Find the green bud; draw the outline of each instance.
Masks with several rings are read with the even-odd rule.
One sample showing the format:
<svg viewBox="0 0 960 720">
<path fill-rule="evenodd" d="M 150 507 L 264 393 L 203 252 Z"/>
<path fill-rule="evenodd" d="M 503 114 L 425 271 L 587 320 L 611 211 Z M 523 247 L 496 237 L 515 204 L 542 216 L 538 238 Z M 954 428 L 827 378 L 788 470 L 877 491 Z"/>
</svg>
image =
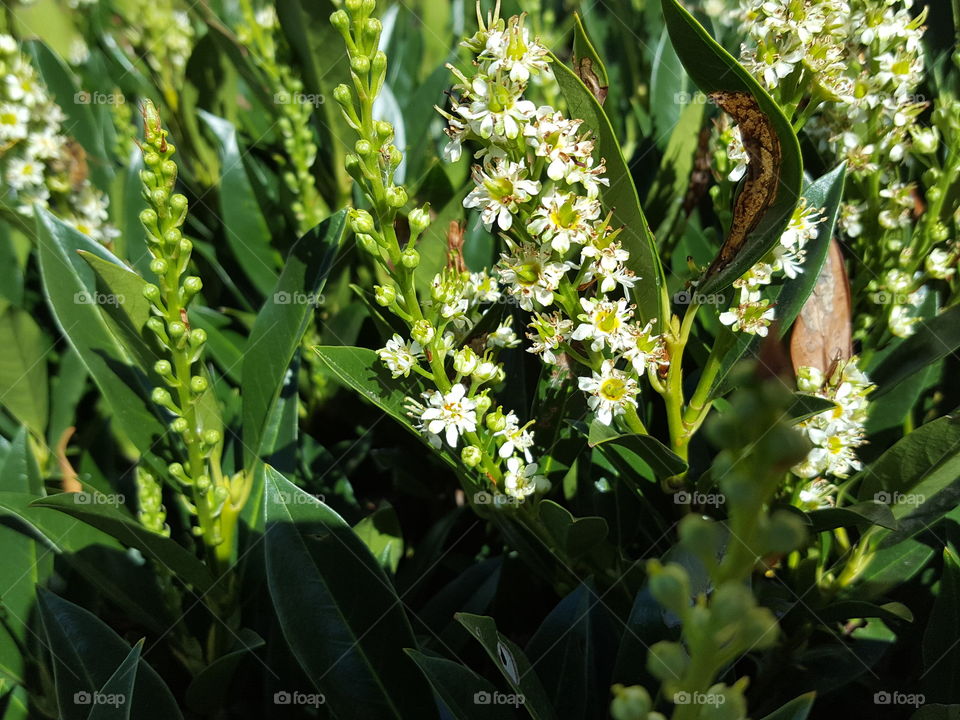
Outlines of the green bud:
<svg viewBox="0 0 960 720">
<path fill-rule="evenodd" d="M 487 428 L 493 432 L 498 432 L 503 430 L 506 426 L 506 418 L 502 411 L 502 408 L 498 407 L 497 410 L 487 415 L 485 421 Z"/>
<path fill-rule="evenodd" d="M 691 594 L 690 581 L 686 571 L 683 567 L 675 563 L 670 563 L 665 566 L 661 565 L 657 560 L 651 560 L 648 564 L 648 572 L 650 576 L 649 585 L 651 593 L 659 603 L 682 619 L 689 609 Z"/>
<path fill-rule="evenodd" d="M 152 303 L 156 303 L 160 301 L 161 297 L 160 289 L 155 284 L 146 284 L 142 291 L 144 297 Z"/>
<path fill-rule="evenodd" d="M 182 287 L 187 296 L 195 296 L 202 288 L 202 282 L 200 278 L 196 276 L 189 276 L 183 280 Z"/>
<path fill-rule="evenodd" d="M 429 321 L 423 319 L 414 323 L 411 333 L 413 339 L 417 341 L 421 346 L 425 346 L 433 340 L 436 330 Z"/>
<path fill-rule="evenodd" d="M 153 403 L 168 408 L 174 405 L 171 395 L 165 388 L 157 387 L 151 393 L 151 399 Z"/>
<path fill-rule="evenodd" d="M 408 194 L 402 186 L 392 186 L 386 189 L 386 198 L 388 205 L 394 208 L 401 208 L 408 202 Z"/>
<path fill-rule="evenodd" d="M 361 0 L 347 0 L 344 4 L 347 9 L 351 15 L 356 15 L 360 10 L 362 4 Z"/>
<path fill-rule="evenodd" d="M 209 429 L 203 432 L 202 440 L 206 445 L 213 446 L 219 443 L 222 437 L 221 433 L 214 429 Z"/>
<path fill-rule="evenodd" d="M 350 88 L 345 84 L 340 84 L 333 90 L 333 96 L 336 102 L 344 107 L 351 106 L 353 100 Z"/>
<path fill-rule="evenodd" d="M 175 214 L 182 214 L 186 212 L 188 207 L 188 201 L 186 197 L 180 193 L 176 193 L 171 196 L 169 204 Z"/>
<path fill-rule="evenodd" d="M 153 190 L 150 194 L 150 200 L 154 206 L 160 206 L 164 205 L 167 200 L 167 191 L 163 189 L 157 189 Z"/>
<path fill-rule="evenodd" d="M 198 347 L 204 344 L 207 339 L 207 333 L 201 328 L 191 329 L 189 340 L 191 347 Z"/>
<path fill-rule="evenodd" d="M 411 270 L 415 269 L 420 264 L 420 254 L 413 248 L 408 247 L 401 253 L 401 262 L 404 267 Z"/>
<path fill-rule="evenodd" d="M 153 171 L 147 170 L 142 170 L 139 174 L 142 184 L 148 188 L 156 187 L 157 182 L 157 175 Z M 149 199 L 149 193 L 145 196 Z"/>
<path fill-rule="evenodd" d="M 211 488 L 211 484 L 210 480 L 208 476 L 204 474 L 197 478 L 196 485 L 197 489 L 202 492 L 208 492 Z"/>
<path fill-rule="evenodd" d="M 392 124 L 386 121 L 379 120 L 375 122 L 374 127 L 378 138 L 383 142 L 385 142 L 393 137 L 394 131 Z"/>
<path fill-rule="evenodd" d="M 190 389 L 195 394 L 201 394 L 207 390 L 208 386 L 208 382 L 206 378 L 202 376 L 193 376 L 190 381 Z"/>
<path fill-rule="evenodd" d="M 141 211 L 139 215 L 140 222 L 143 224 L 148 231 L 154 231 L 157 227 L 158 217 L 156 213 L 153 209 L 148 208 Z"/>
<path fill-rule="evenodd" d="M 330 15 L 330 22 L 339 32 L 344 33 L 348 32 L 350 23 L 349 17 L 345 11 L 341 9 L 338 9 Z"/>
<path fill-rule="evenodd" d="M 148 318 L 145 324 L 146 327 L 159 337 L 161 341 L 166 342 L 168 338 L 163 321 L 157 317 L 153 316 Z"/>
<path fill-rule="evenodd" d="M 476 370 L 480 363 L 480 359 L 474 351 L 469 347 L 463 347 L 454 354 L 453 367 L 459 374 L 467 376 L 471 375 Z"/>
<path fill-rule="evenodd" d="M 676 642 L 662 641 L 656 643 L 650 647 L 647 657 L 647 668 L 651 674 L 663 683 L 668 685 L 675 682 L 684 675 L 691 659 L 681 644 Z"/>
<path fill-rule="evenodd" d="M 357 55 L 350 58 L 351 69 L 358 75 L 364 75 L 368 73 L 370 69 L 370 61 L 368 57 L 363 55 Z"/>
<path fill-rule="evenodd" d="M 930 232 L 931 238 L 936 242 L 943 242 L 949 237 L 949 230 L 942 222 L 938 221 L 934 225 Z"/>
<path fill-rule="evenodd" d="M 803 521 L 792 512 L 778 511 L 771 515 L 767 522 L 762 526 L 760 543 L 762 552 L 781 553 L 787 553 L 796 549 L 805 541 L 807 533 Z"/>
<path fill-rule="evenodd" d="M 182 483 L 189 483 L 189 479 L 181 463 L 175 462 L 168 465 L 168 473 Z"/>
<path fill-rule="evenodd" d="M 365 251 L 374 256 L 379 256 L 380 252 L 379 246 L 374 238 L 367 234 L 361 233 L 356 235 L 357 240 Z"/>
<path fill-rule="evenodd" d="M 370 234 L 375 232 L 375 223 L 370 213 L 365 210 L 352 210 L 350 213 L 350 224 L 351 230 L 355 233 L 363 233 Z"/>
<path fill-rule="evenodd" d="M 723 533 L 723 527 L 718 523 L 694 514 L 689 514 L 682 519 L 679 525 L 679 537 L 683 546 L 691 551 L 709 568 L 717 563 L 724 544 Z"/>
<path fill-rule="evenodd" d="M 429 202 L 420 208 L 416 208 L 409 213 L 408 217 L 408 221 L 412 233 L 418 236 L 430 225 Z"/>
<path fill-rule="evenodd" d="M 375 285 L 374 289 L 375 293 L 375 299 L 378 304 L 384 307 L 392 305 L 396 299 L 396 289 L 392 286 L 385 286 Z"/>
<path fill-rule="evenodd" d="M 179 434 L 183 434 L 189 431 L 189 424 L 187 420 L 182 417 L 178 417 L 171 422 L 170 427 L 171 431 Z"/>
<path fill-rule="evenodd" d="M 362 157 L 368 156 L 374 152 L 375 150 L 372 144 L 368 141 L 364 139 L 360 139 L 355 144 L 355 150 L 358 155 Z"/>
<path fill-rule="evenodd" d="M 478 418 L 483 417 L 492 405 L 492 401 L 486 393 L 485 391 L 484 394 L 480 395 L 475 398 L 475 410 Z"/>
<path fill-rule="evenodd" d="M 482 461 L 482 453 L 480 449 L 473 445 L 466 445 L 461 452 L 461 458 L 465 465 L 470 468 L 475 467 Z"/>
<path fill-rule="evenodd" d="M 159 276 L 165 274 L 168 268 L 168 264 L 166 260 L 162 258 L 156 258 L 151 261 L 150 265 L 150 269 L 154 274 Z"/>
<path fill-rule="evenodd" d="M 183 337 L 186 332 L 186 327 L 184 323 L 178 320 L 168 323 L 167 332 L 171 338 L 176 341 Z"/>
<path fill-rule="evenodd" d="M 161 359 L 154 364 L 154 371 L 159 375 L 165 378 L 172 377 L 172 367 L 169 361 Z"/>
<path fill-rule="evenodd" d="M 362 30 L 363 37 L 368 47 L 376 47 L 378 44 L 379 38 L 382 31 L 382 23 L 376 18 L 368 18 L 364 24 Z"/>
<path fill-rule="evenodd" d="M 374 77 L 381 78 L 385 73 L 387 65 L 387 55 L 382 51 L 378 50 L 372 58 L 371 67 Z"/>
<path fill-rule="evenodd" d="M 176 228 L 172 228 L 164 233 L 164 242 L 170 246 L 175 246 L 179 244 L 182 238 L 182 234 L 180 230 Z"/>
<path fill-rule="evenodd" d="M 161 162 L 161 157 L 156 153 L 152 151 L 146 151 L 143 155 L 143 159 L 145 167 L 153 168 Z"/>
<path fill-rule="evenodd" d="M 610 707 L 610 713 L 614 720 L 647 720 L 648 715 L 652 709 L 652 701 L 646 689 L 638 685 L 626 687 L 621 684 L 617 684 L 612 687 L 614 697 Z"/>
<path fill-rule="evenodd" d="M 178 171 L 177 166 L 175 162 L 171 160 L 167 160 L 162 163 L 161 171 L 170 181 L 175 180 Z"/>
</svg>

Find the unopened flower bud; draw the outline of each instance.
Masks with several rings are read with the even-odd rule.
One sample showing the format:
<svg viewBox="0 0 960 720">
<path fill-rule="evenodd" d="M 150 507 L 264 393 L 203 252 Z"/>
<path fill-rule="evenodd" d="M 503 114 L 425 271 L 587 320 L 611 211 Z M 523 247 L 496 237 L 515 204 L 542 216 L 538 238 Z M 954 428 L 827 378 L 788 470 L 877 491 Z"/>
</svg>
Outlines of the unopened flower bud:
<svg viewBox="0 0 960 720">
<path fill-rule="evenodd" d="M 195 394 L 200 394 L 206 391 L 208 387 L 208 382 L 206 378 L 202 376 L 193 376 L 190 381 L 190 389 Z"/>
<path fill-rule="evenodd" d="M 178 417 L 171 422 L 170 427 L 171 431 L 175 433 L 181 434 L 186 433 L 189 429 L 189 424 L 187 420 L 182 417 Z"/>
<path fill-rule="evenodd" d="M 402 186 L 392 186 L 386 189 L 386 198 L 388 205 L 394 208 L 399 208 L 404 206 L 408 200 L 408 194 Z"/>
<path fill-rule="evenodd" d="M 162 258 L 154 258 L 150 263 L 150 270 L 156 275 L 164 275 L 168 268 L 168 264 L 166 260 Z"/>
<path fill-rule="evenodd" d="M 419 235 L 428 227 L 430 223 L 429 204 L 425 204 L 423 207 L 412 209 L 408 215 L 408 221 L 411 231 L 415 235 Z"/>
<path fill-rule="evenodd" d="M 365 251 L 374 256 L 379 256 L 380 250 L 376 240 L 370 235 L 364 233 L 360 233 L 355 236 L 357 240 Z"/>
<path fill-rule="evenodd" d="M 160 289 L 155 284 L 146 284 L 143 288 L 142 292 L 144 297 L 152 303 L 156 303 L 160 301 L 161 295 Z"/>
<path fill-rule="evenodd" d="M 416 249 L 407 247 L 401 254 L 401 262 L 405 268 L 413 270 L 420 264 L 420 255 Z"/>
<path fill-rule="evenodd" d="M 478 382 L 483 383 L 498 382 L 503 379 L 504 374 L 502 368 L 495 363 L 489 360 L 485 360 L 481 362 L 473 373 L 474 379 Z"/>
<path fill-rule="evenodd" d="M 482 453 L 480 449 L 473 445 L 466 445 L 461 452 L 461 459 L 467 467 L 475 467 L 482 461 Z"/>
<path fill-rule="evenodd" d="M 476 353 L 469 347 L 463 347 L 454 354 L 453 367 L 459 374 L 467 376 L 471 375 L 477 368 L 480 364 L 480 360 Z"/>
<path fill-rule="evenodd" d="M 172 367 L 169 361 L 161 359 L 154 364 L 154 371 L 159 375 L 166 378 L 172 376 Z"/>
<path fill-rule="evenodd" d="M 350 20 L 346 12 L 341 9 L 339 9 L 332 13 L 329 19 L 331 24 L 340 32 L 344 33 L 349 31 Z"/>
<path fill-rule="evenodd" d="M 343 106 L 352 106 L 352 94 L 349 87 L 345 84 L 340 84 L 333 90 L 333 97 L 337 103 Z"/>
<path fill-rule="evenodd" d="M 411 333 L 413 339 L 417 341 L 421 346 L 425 346 L 432 341 L 435 335 L 435 329 L 429 321 L 421 319 L 417 321 L 413 326 Z"/>
<path fill-rule="evenodd" d="M 384 307 L 392 305 L 396 299 L 396 291 L 394 287 L 389 285 L 385 286 L 376 285 L 374 288 L 375 299 L 378 304 Z"/>
<path fill-rule="evenodd" d="M 148 231 L 154 231 L 156 228 L 158 220 L 157 213 L 152 209 L 149 208 L 142 210 L 139 216 L 141 223 L 145 226 Z"/>
<path fill-rule="evenodd" d="M 355 144 L 354 148 L 357 154 L 362 157 L 367 156 L 374 152 L 374 147 L 370 142 L 364 139 L 360 139 Z"/>
<path fill-rule="evenodd" d="M 375 122 L 375 130 L 379 139 L 383 142 L 385 142 L 393 137 L 394 131 L 392 124 L 386 121 L 380 120 Z"/>
<path fill-rule="evenodd" d="M 202 282 L 200 278 L 196 276 L 189 276 L 184 279 L 182 287 L 187 297 L 191 297 L 197 294 L 202 288 Z"/>
<path fill-rule="evenodd" d="M 209 429 L 204 432 L 202 438 L 203 442 L 207 445 L 213 446 L 220 442 L 222 436 L 220 432 L 214 429 Z"/>
<path fill-rule="evenodd" d="M 204 344 L 207 339 L 207 333 L 201 328 L 198 328 L 191 330 L 189 340 L 191 346 L 198 347 Z"/>
<path fill-rule="evenodd" d="M 358 75 L 364 75 L 370 71 L 370 61 L 368 57 L 364 55 L 357 55 L 350 58 L 351 69 Z"/>
<path fill-rule="evenodd" d="M 492 405 L 492 401 L 485 392 L 479 395 L 475 399 L 475 410 L 478 417 L 483 417 Z"/>
<path fill-rule="evenodd" d="M 797 373 L 797 382 L 798 390 L 809 393 L 815 393 L 822 387 L 824 380 L 823 374 L 817 367 L 807 366 L 802 366 Z"/>
<path fill-rule="evenodd" d="M 485 419 L 485 422 L 489 430 L 496 432 L 500 432 L 506 427 L 507 421 L 505 416 L 502 411 L 502 408 L 498 407 L 497 410 L 487 415 Z"/>
<path fill-rule="evenodd" d="M 351 230 L 355 233 L 363 233 L 370 234 L 375 231 L 375 224 L 373 219 L 369 212 L 365 210 L 352 210 L 350 214 L 350 224 Z"/>
<path fill-rule="evenodd" d="M 169 335 L 172 339 L 177 340 L 184 336 L 186 331 L 186 327 L 182 321 L 173 321 L 168 324 L 167 331 Z"/>
</svg>

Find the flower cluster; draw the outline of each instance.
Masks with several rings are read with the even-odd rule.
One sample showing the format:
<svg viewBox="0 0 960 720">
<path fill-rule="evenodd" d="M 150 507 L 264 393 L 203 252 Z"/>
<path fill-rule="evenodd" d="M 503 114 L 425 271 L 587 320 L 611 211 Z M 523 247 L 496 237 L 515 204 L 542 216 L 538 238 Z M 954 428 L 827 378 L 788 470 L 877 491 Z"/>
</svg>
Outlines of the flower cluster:
<svg viewBox="0 0 960 720">
<path fill-rule="evenodd" d="M 813 508 L 831 504 L 833 488 L 829 481 L 835 478 L 843 479 L 861 468 L 855 449 L 865 443 L 864 423 L 867 416 L 867 396 L 873 388 L 867 376 L 859 369 L 856 357 L 838 362 L 827 377 L 819 368 L 803 366 L 798 373 L 798 390 L 833 401 L 837 406 L 802 422 L 796 427 L 814 444 L 806 458 L 793 468 L 793 473 L 809 482 L 800 488 L 799 499 L 802 505 Z"/>
<path fill-rule="evenodd" d="M 636 411 L 640 377 L 649 371 L 656 373 L 668 363 L 663 341 L 653 330 L 653 321 L 642 323 L 629 300 L 629 291 L 640 279 L 628 268 L 630 258 L 600 201 L 601 188 L 609 184 L 603 160 L 595 158 L 595 144 L 578 119 L 570 119 L 550 106 L 537 106 L 524 95 L 531 80 L 549 74 L 547 49 L 525 28 L 522 16 L 503 21 L 494 13 L 464 45 L 476 55 L 472 78 L 451 67 L 458 81 L 449 112 L 439 111 L 448 119 L 446 157 L 458 159 L 466 142 L 479 146 L 472 174 L 474 186 L 462 204 L 479 211 L 484 227 L 501 235 L 505 248 L 495 269 L 505 295 L 531 314 L 528 351 L 555 365 L 565 356 L 585 366 L 588 372 L 577 381 L 598 421 L 609 426 L 618 415 L 639 426 Z"/>
<path fill-rule="evenodd" d="M 393 142 L 393 126 L 374 117 L 374 104 L 386 74 L 386 55 L 378 48 L 381 24 L 372 16 L 373 2 L 350 2 L 331 16 L 331 23 L 341 32 L 350 56 L 354 87 L 339 86 L 333 94 L 345 118 L 359 137 L 345 164 L 370 203 L 370 210 L 352 210 L 349 222 L 360 246 L 373 257 L 386 281 L 374 288 L 374 301 L 405 324 L 407 333 L 395 333 L 376 354 L 394 378 L 416 378 L 423 388 L 416 397 L 407 397 L 406 409 L 415 426 L 432 446 L 457 453 L 475 481 L 518 499 L 550 488 L 534 457 L 534 432 L 516 413 L 494 403 L 494 394 L 506 378 L 499 354 L 520 344 L 505 308 L 500 280 L 484 271 L 471 273 L 464 267 L 456 224 L 448 234 L 449 262 L 425 285 L 417 275 L 421 260 L 416 246 L 431 223 L 429 206 L 414 208 L 405 213 L 410 236 L 401 244 L 394 225 L 408 202 L 406 190 L 393 179 L 403 157 Z M 526 181 L 517 166 L 503 155 L 493 158 L 486 173 L 478 176 L 478 189 L 467 202 L 483 208 L 486 223 L 510 227 L 511 210 L 540 188 Z M 474 103 L 466 112 L 474 126 L 489 135 L 519 135 L 528 109 L 514 98 L 498 95 L 497 103 Z M 513 83 L 522 83 L 544 62 L 536 47 L 522 48 L 523 36 L 500 38 L 512 50 L 506 55 L 490 44 L 491 63 L 499 61 L 499 71 Z M 482 319 L 492 321 L 479 328 Z M 456 144 L 450 154 L 460 152 Z"/>
<path fill-rule="evenodd" d="M 0 194 L 0 208 L 12 218 L 32 218 L 35 205 L 48 208 L 78 230 L 103 243 L 108 243 L 118 233 L 108 224 L 107 197 L 97 190 L 88 179 L 83 150 L 65 135 L 63 128 L 65 117 L 61 109 L 54 101 L 15 39 L 7 35 L 0 35 L 0 75 L 4 79 L 0 91 L 0 171 L 4 187 Z"/>
<path fill-rule="evenodd" d="M 819 223 L 823 222 L 822 209 L 808 206 L 805 200 L 801 199 L 777 245 L 745 274 L 734 282 L 734 286 L 739 292 L 738 303 L 719 316 L 720 322 L 734 330 L 764 337 L 768 331 L 768 327 L 775 318 L 775 309 L 766 298 L 761 297 L 763 288 L 768 285 L 779 275 L 792 279 L 802 272 L 806 245 L 817 235 Z"/>
</svg>

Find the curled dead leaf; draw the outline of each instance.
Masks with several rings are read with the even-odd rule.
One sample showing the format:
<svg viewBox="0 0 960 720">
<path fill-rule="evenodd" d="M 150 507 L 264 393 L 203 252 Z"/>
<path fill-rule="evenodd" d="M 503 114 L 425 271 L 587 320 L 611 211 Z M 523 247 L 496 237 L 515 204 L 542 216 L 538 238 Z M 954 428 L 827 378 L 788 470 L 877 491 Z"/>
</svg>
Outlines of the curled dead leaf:
<svg viewBox="0 0 960 720">
<path fill-rule="evenodd" d="M 573 59 L 574 65 L 574 70 L 577 75 L 583 82 L 591 93 L 597 100 L 600 105 L 603 105 L 608 93 L 608 86 L 601 82 L 593 67 L 593 61 L 590 57 L 575 58 Z"/>
</svg>

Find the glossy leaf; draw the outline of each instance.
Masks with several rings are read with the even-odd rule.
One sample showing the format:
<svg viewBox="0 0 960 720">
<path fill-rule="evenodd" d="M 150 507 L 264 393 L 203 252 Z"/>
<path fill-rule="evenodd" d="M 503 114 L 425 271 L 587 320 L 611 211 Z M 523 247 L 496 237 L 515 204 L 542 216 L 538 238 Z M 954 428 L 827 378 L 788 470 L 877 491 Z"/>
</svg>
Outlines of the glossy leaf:
<svg viewBox="0 0 960 720">
<path fill-rule="evenodd" d="M 245 349 L 242 376 L 244 461 L 248 468 L 262 454 L 264 435 L 292 360 L 314 311 L 317 299 L 336 256 L 344 232 L 346 210 L 334 214 L 305 235 L 293 246 L 277 284 L 258 314 Z"/>
<path fill-rule="evenodd" d="M 606 521 L 600 517 L 584 517 L 576 518 L 565 508 L 550 500 L 545 499 L 539 503 L 538 508 L 541 519 L 555 542 L 555 546 L 566 556 L 575 557 L 588 552 L 607 537 L 608 529 Z"/>
<path fill-rule="evenodd" d="M 699 292 L 711 294 L 723 291 L 748 270 L 775 245 L 787 224 L 801 195 L 802 177 L 802 163 L 799 143 L 788 119 L 776 103 L 754 78 L 728 53 L 722 48 L 677 0 L 662 0 L 662 7 L 673 46 L 690 78 L 705 93 L 720 92 L 741 92 L 751 96 L 772 125 L 780 144 L 780 170 L 776 196 L 731 262 L 705 279 L 698 288 Z"/>
<path fill-rule="evenodd" d="M 191 709 L 201 713 L 211 713 L 222 707 L 230 689 L 230 684 L 239 666 L 247 657 L 265 644 L 264 640 L 250 629 L 240 629 L 235 640 L 236 647 L 222 655 L 200 671 L 193 679 L 186 692 L 186 700 Z"/>
<path fill-rule="evenodd" d="M 354 526 L 354 531 L 367 547 L 382 567 L 390 572 L 395 574 L 403 553 L 404 544 L 398 517 L 392 506 L 385 502 L 374 512 L 367 516 Z"/>
<path fill-rule="evenodd" d="M 86 720 L 130 720 L 134 701 L 134 689 L 139 667 L 141 653 L 144 641 L 142 640 L 133 647 L 128 655 L 98 691 L 98 702 L 94 703 Z"/>
<path fill-rule="evenodd" d="M 806 720 L 813 707 L 816 695 L 815 693 L 811 692 L 802 695 L 790 701 L 765 717 L 761 720 Z"/>
<path fill-rule="evenodd" d="M 412 661 L 403 653 L 404 649 L 418 646 L 403 608 L 389 580 L 367 548 L 341 517 L 316 498 L 305 493 L 268 466 L 264 494 L 266 570 L 270 594 L 286 641 L 308 677 L 323 694 L 332 713 L 352 717 L 424 717 L 431 697 Z"/>
<path fill-rule="evenodd" d="M 553 70 L 568 107 L 568 116 L 583 120 L 582 130 L 591 132 L 596 141 L 599 155 L 606 160 L 607 175 L 611 184 L 602 190 L 601 196 L 607 209 L 613 211 L 613 224 L 625 226 L 618 239 L 631 255 L 627 265 L 641 279 L 632 288 L 632 297 L 637 305 L 637 313 L 644 321 L 661 317 L 661 296 L 665 286 L 663 270 L 652 234 L 641 207 L 635 184 L 609 119 L 596 99 L 576 74 L 554 57 Z"/>
<path fill-rule="evenodd" d="M 28 312 L 9 306 L 0 316 L 0 345 L 4 350 L 0 355 L 0 402 L 17 420 L 25 425 L 38 437 L 43 437 L 46 429 L 48 412 L 47 354 L 51 347 L 37 323 Z"/>
<path fill-rule="evenodd" d="M 957 629 L 960 625 L 960 560 L 953 549 L 946 547 L 943 552 L 943 573 L 940 579 L 939 588 L 922 641 L 922 648 L 924 672 L 921 678 L 924 696 L 933 702 L 954 703 L 960 701 L 960 693 L 956 685 L 956 679 L 960 674 L 960 645 L 957 641 Z"/>
<path fill-rule="evenodd" d="M 683 473 L 687 468 L 687 464 L 667 447 L 650 435 L 621 434 L 613 428 L 594 421 L 590 426 L 588 444 L 606 453 L 617 452 L 614 448 L 628 450 L 648 464 L 658 478 L 665 478 Z"/>
<path fill-rule="evenodd" d="M 408 648 L 407 653 L 420 669 L 440 700 L 450 712 L 452 717 L 468 720 L 491 718 L 497 720 L 506 720 L 515 716 L 502 704 L 493 704 L 492 700 L 497 688 L 484 678 L 463 665 L 443 658 L 431 656 Z"/>
<path fill-rule="evenodd" d="M 960 305 L 955 305 L 932 318 L 918 323 L 912 335 L 897 346 L 871 374 L 871 380 L 878 386 L 872 397 L 878 397 L 891 390 L 905 379 L 956 351 L 960 346 Z"/>
</svg>

